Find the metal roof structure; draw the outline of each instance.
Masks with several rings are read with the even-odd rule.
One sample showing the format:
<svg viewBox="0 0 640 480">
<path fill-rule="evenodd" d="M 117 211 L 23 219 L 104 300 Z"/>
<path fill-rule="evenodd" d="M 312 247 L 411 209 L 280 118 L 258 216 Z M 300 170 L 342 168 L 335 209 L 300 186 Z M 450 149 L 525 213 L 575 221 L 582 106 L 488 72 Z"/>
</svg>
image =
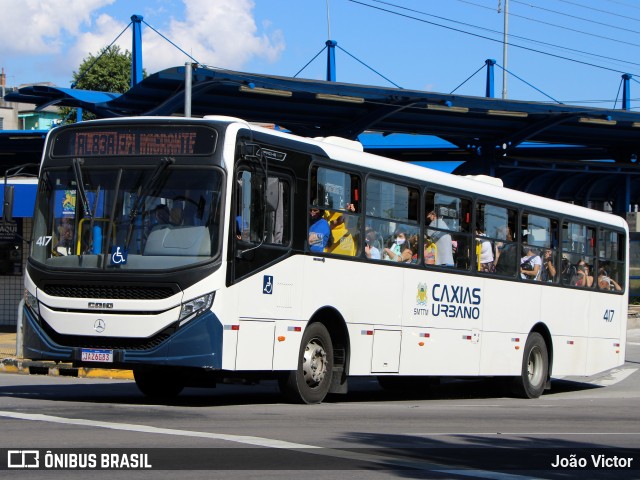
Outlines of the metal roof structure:
<svg viewBox="0 0 640 480">
<path fill-rule="evenodd" d="M 39 164 L 42 156 L 42 150 L 47 131 L 4 130 L 0 132 L 0 176 L 2 176 L 7 169 L 20 165 L 30 163 Z M 37 174 L 37 169 L 32 168 L 27 170 L 33 174 Z"/>
<path fill-rule="evenodd" d="M 110 117 L 148 115 L 184 115 L 186 99 L 191 98 L 190 109 L 194 116 L 214 114 L 238 117 L 252 122 L 273 123 L 296 134 L 313 137 L 334 135 L 353 139 L 368 131 L 380 132 L 390 140 L 388 145 L 377 145 L 367 150 L 402 160 L 454 160 L 466 162 L 454 173 L 485 173 L 503 178 L 505 185 L 525 191 L 577 202 L 610 201 L 618 212 L 625 212 L 629 204 L 640 203 L 640 190 L 637 186 L 640 175 L 640 112 L 466 96 L 264 75 L 195 66 L 170 68 L 151 75 L 122 95 L 83 91 L 46 86 L 28 86 L 6 96 L 5 101 L 31 103 L 39 107 L 58 105 L 84 108 L 103 118 Z M 408 148 L 398 148 L 391 139 L 397 133 L 434 136 L 446 141 L 448 146 L 429 147 L 428 142 Z M 185 79 L 191 77 L 190 88 L 186 88 Z"/>
</svg>

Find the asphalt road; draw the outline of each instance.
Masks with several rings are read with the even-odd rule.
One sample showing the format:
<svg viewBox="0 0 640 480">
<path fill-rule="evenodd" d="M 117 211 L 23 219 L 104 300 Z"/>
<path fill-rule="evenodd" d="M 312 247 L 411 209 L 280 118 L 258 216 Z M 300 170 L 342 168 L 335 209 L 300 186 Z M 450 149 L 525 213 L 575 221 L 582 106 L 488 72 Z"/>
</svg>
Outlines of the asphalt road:
<svg viewBox="0 0 640 480">
<path fill-rule="evenodd" d="M 333 397 L 321 405 L 294 405 L 283 403 L 276 385 L 268 382 L 257 386 L 220 386 L 215 390 L 187 389 L 174 403 L 150 403 L 130 381 L 12 374 L 0 374 L 0 468 L 30 463 L 36 450 L 41 468 L 47 462 L 58 469 L 34 470 L 16 468 L 0 471 L 0 478 L 95 478 L 124 479 L 225 478 L 298 479 L 302 475 L 316 479 L 443 478 L 640 478 L 640 374 L 640 330 L 629 330 L 626 364 L 619 369 L 589 378 L 567 378 L 554 381 L 550 392 L 533 401 L 502 397 L 492 380 L 448 381 L 421 395 L 383 391 L 373 379 L 354 379 L 349 395 Z M 549 464 L 584 461 L 588 467 L 557 469 Z M 114 462 L 108 471 L 99 470 L 103 457 Z M 12 450 L 27 451 L 24 457 Z M 601 468 L 606 459 L 611 468 Z M 93 467 L 81 471 L 78 465 Z M 621 465 L 628 457 L 630 465 Z"/>
</svg>

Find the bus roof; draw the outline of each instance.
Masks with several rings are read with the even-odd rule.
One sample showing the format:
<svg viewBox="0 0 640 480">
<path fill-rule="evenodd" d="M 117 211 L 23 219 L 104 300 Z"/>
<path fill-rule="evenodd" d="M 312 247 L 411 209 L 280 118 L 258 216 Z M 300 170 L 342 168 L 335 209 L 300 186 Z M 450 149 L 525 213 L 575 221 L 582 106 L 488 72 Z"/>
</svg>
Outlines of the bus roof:
<svg viewBox="0 0 640 480">
<path fill-rule="evenodd" d="M 271 130 L 264 130 L 268 133 L 274 134 L 316 145 L 323 149 L 330 158 L 354 165 L 363 165 L 386 174 L 391 173 L 409 178 L 441 185 L 445 187 L 502 201 L 535 208 L 578 218 L 583 218 L 628 230 L 626 221 L 619 216 L 596 210 L 522 192 L 496 185 L 479 178 L 457 176 L 452 174 L 363 152 L 354 148 L 346 148 L 334 142 L 299 137 L 282 132 L 275 132 Z"/>
</svg>

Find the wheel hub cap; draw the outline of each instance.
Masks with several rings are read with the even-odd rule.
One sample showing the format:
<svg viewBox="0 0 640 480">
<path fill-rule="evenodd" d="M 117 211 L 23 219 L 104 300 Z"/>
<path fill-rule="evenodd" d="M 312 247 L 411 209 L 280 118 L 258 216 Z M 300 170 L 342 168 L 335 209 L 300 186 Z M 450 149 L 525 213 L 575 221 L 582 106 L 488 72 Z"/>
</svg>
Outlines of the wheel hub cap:
<svg viewBox="0 0 640 480">
<path fill-rule="evenodd" d="M 313 339 L 306 347 L 304 355 L 303 370 L 303 374 L 306 382 L 310 387 L 314 387 L 321 383 L 326 374 L 327 364 L 326 353 L 323 347 L 314 340 Z"/>
</svg>

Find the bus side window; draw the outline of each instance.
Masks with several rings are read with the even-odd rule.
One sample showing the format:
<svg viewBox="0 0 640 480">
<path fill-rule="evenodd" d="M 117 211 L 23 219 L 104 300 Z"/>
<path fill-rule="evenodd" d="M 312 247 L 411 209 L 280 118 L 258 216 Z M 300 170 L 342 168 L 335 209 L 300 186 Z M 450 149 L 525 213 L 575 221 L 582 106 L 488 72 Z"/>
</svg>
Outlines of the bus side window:
<svg viewBox="0 0 640 480">
<path fill-rule="evenodd" d="M 366 222 L 365 227 L 365 257 L 374 260 L 382 260 L 401 263 L 419 263 L 421 258 L 420 249 L 422 244 L 419 240 L 419 189 L 373 178 L 368 178 L 365 191 Z"/>
<path fill-rule="evenodd" d="M 233 219 L 232 226 L 235 238 L 244 242 L 261 243 L 276 245 L 285 245 L 290 242 L 290 186 L 288 181 L 282 178 L 270 175 L 266 180 L 262 174 L 250 172 L 245 170 L 240 173 L 238 178 L 236 215 Z"/>
<path fill-rule="evenodd" d="M 558 220 L 536 214 L 530 213 L 523 213 L 521 222 L 523 239 L 525 239 L 536 256 L 539 256 L 541 264 L 540 269 L 540 274 L 534 279 L 536 280 L 548 283 L 557 283 L 561 277 L 560 262 L 558 262 Z"/>
<path fill-rule="evenodd" d="M 520 262 L 520 252 L 517 241 L 518 237 L 515 227 L 517 220 L 517 211 L 515 210 L 493 205 L 487 205 L 479 203 L 476 210 L 476 221 L 491 243 L 493 247 L 494 261 L 493 259 L 494 266 L 493 273 L 507 277 L 514 277 L 518 269 L 518 265 Z"/>
<path fill-rule="evenodd" d="M 592 288 L 594 283 L 594 277 L 593 277 L 595 266 L 594 258 L 595 246 L 595 228 L 573 222 L 563 222 L 562 229 L 562 251 L 561 270 L 560 274 L 563 285 L 585 288 Z"/>
<path fill-rule="evenodd" d="M 606 229 L 600 229 L 599 231 L 597 244 L 598 252 L 596 287 L 601 291 L 618 292 L 623 292 L 626 285 L 624 271 L 625 260 L 624 257 L 625 252 L 624 243 L 624 238 L 622 234 Z"/>
<path fill-rule="evenodd" d="M 469 247 L 470 242 L 471 208 L 472 202 L 468 199 L 430 191 L 425 194 L 425 228 L 423 234 L 424 247 L 423 252 L 424 264 L 468 270 L 471 262 Z"/>
<path fill-rule="evenodd" d="M 361 188 L 360 176 L 320 166 L 314 166 L 311 171 L 310 198 L 313 204 L 323 211 L 325 220 L 329 223 L 331 235 L 330 240 L 325 248 L 325 252 L 337 255 L 356 256 L 362 249 L 360 236 Z"/>
</svg>

